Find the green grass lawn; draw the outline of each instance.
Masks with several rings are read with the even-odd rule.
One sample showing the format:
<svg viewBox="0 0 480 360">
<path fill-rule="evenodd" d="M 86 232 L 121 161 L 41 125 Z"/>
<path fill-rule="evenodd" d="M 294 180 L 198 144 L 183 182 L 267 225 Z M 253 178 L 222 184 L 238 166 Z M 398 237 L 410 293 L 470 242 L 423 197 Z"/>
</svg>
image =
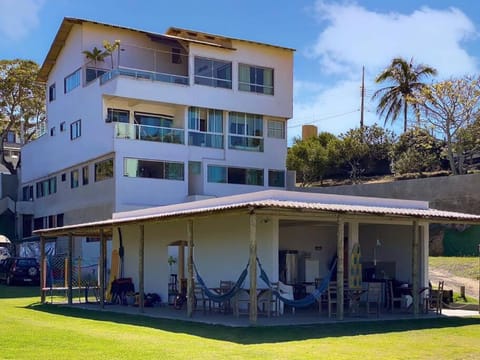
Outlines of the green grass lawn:
<svg viewBox="0 0 480 360">
<path fill-rule="evenodd" d="M 442 269 L 450 271 L 455 276 L 465 277 L 478 280 L 480 274 L 479 273 L 480 270 L 479 257 L 435 257 L 429 256 L 429 267 Z"/>
<path fill-rule="evenodd" d="M 125 315 L 40 304 L 37 289 L 25 287 L 7 287 L 0 284 L 0 358 L 5 359 L 254 359 L 439 359 L 477 359 L 480 352 L 480 317 L 464 318 L 442 318 L 427 320 L 411 320 L 407 321 L 351 323 L 307 326 L 234 328 Z"/>
</svg>

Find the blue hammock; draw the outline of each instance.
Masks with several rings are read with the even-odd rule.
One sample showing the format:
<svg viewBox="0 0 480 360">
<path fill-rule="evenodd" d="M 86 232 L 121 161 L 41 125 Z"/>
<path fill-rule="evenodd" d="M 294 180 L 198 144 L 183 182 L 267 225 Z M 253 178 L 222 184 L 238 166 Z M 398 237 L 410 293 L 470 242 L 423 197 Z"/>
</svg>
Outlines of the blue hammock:
<svg viewBox="0 0 480 360">
<path fill-rule="evenodd" d="M 257 259 L 258 264 L 260 269 L 260 277 L 265 283 L 280 300 L 285 304 L 289 306 L 297 308 L 309 306 L 320 300 L 321 295 L 327 290 L 329 284 L 333 273 L 336 268 L 337 260 L 336 256 L 332 263 L 328 273 L 326 277 L 322 281 L 318 287 L 311 293 L 301 299 L 296 300 L 288 299 L 282 296 L 280 292 L 276 289 L 274 289 L 258 258 Z"/>
<path fill-rule="evenodd" d="M 194 268 L 198 285 L 202 288 L 206 297 L 215 302 L 222 302 L 230 300 L 241 289 L 248 273 L 249 261 L 237 281 L 231 289 L 227 292 L 223 294 L 219 294 L 209 289 L 200 275 L 194 262 L 193 264 Z"/>
</svg>

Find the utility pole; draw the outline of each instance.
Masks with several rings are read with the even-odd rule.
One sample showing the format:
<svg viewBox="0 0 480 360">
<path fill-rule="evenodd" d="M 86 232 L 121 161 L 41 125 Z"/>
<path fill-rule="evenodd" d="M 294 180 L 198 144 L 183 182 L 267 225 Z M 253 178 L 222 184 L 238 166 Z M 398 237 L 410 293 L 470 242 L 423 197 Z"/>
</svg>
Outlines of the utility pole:
<svg viewBox="0 0 480 360">
<path fill-rule="evenodd" d="M 360 110 L 361 114 L 360 115 L 360 128 L 363 132 L 364 124 L 364 103 L 365 91 L 364 76 L 364 72 L 365 68 L 366 67 L 362 66 L 362 75 L 361 94 L 361 106 Z"/>
</svg>

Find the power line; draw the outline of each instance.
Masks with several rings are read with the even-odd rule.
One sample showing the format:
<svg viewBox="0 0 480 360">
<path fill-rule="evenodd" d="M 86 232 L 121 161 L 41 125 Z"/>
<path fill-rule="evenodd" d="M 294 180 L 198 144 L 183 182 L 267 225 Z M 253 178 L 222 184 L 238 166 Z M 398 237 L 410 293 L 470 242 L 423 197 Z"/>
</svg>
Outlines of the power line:
<svg viewBox="0 0 480 360">
<path fill-rule="evenodd" d="M 294 125 L 288 125 L 289 128 L 293 128 L 298 127 L 305 125 L 308 125 L 316 123 L 322 121 L 347 115 L 358 112 L 361 110 L 359 109 L 355 109 L 355 110 L 343 113 L 333 115 L 317 119 L 312 121 L 306 122 L 300 124 Z"/>
</svg>

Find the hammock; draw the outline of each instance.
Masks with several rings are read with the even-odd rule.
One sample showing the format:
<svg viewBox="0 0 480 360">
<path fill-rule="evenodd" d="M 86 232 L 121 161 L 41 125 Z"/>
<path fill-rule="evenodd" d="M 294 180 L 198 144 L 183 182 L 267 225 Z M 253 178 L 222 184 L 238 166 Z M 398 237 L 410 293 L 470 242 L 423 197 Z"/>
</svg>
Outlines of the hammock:
<svg viewBox="0 0 480 360">
<path fill-rule="evenodd" d="M 318 288 L 317 288 L 311 293 L 301 299 L 295 300 L 285 298 L 281 294 L 277 289 L 273 288 L 271 283 L 267 275 L 263 269 L 261 264 L 258 258 L 257 259 L 258 264 L 260 268 L 260 277 L 265 283 L 280 300 L 285 304 L 292 307 L 306 307 L 311 305 L 320 300 L 322 293 L 327 289 L 333 273 L 337 263 L 337 259 L 336 256 L 331 265 L 327 276 L 323 279 Z"/>
<path fill-rule="evenodd" d="M 206 297 L 215 302 L 222 302 L 230 300 L 242 287 L 248 273 L 249 261 L 245 268 L 236 282 L 233 287 L 223 294 L 219 294 L 209 289 L 200 275 L 194 262 L 193 264 L 194 268 L 198 285 L 202 288 Z"/>
</svg>

